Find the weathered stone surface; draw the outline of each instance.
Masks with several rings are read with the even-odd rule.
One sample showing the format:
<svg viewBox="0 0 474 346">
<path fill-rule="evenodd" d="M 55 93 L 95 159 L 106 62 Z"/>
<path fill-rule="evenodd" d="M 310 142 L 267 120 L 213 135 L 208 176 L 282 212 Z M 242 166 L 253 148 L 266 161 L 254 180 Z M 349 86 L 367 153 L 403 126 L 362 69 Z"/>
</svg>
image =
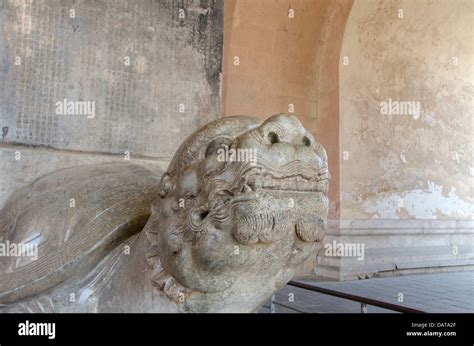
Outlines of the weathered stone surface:
<svg viewBox="0 0 474 346">
<path fill-rule="evenodd" d="M 56 0 L 22 1 L 4 1 L 0 13 L 0 78 L 2 85 L 0 93 L 0 126 L 8 129 L 2 141 L 48 146 L 55 148 L 93 152 L 122 153 L 127 150 L 133 155 L 171 157 L 179 143 L 196 129 L 217 118 L 220 112 L 220 81 L 222 46 L 222 2 L 209 0 L 167 1 L 88 1 L 68 2 Z M 65 100 L 95 102 L 95 115 L 58 113 L 56 103 Z M 185 18 L 180 18 L 180 8 Z"/>
<path fill-rule="evenodd" d="M 0 241 L 4 244 L 35 244 L 38 248 L 36 256 L 0 256 L 0 297 L 1 303 L 10 303 L 31 297 L 66 282 L 74 276 L 80 277 L 87 274 L 115 248 L 141 230 L 149 217 L 150 205 L 157 194 L 160 172 L 154 173 L 138 165 L 127 163 L 109 163 L 98 165 L 92 165 L 61 170 L 38 179 L 31 185 L 16 192 L 1 212 L 0 223 Z M 61 305 L 53 293 L 51 306 Z"/>
<path fill-rule="evenodd" d="M 2 311 L 118 312 L 255 312 L 272 294 L 290 280 L 297 266 L 304 261 L 324 236 L 328 209 L 327 189 L 329 176 L 325 150 L 301 124 L 295 116 L 276 115 L 264 121 L 251 117 L 227 117 L 211 123 L 193 134 L 181 145 L 167 171 L 158 181 L 160 173 L 129 163 L 113 163 L 65 169 L 48 175 L 14 194 L 0 214 L 0 243 L 38 244 L 38 258 L 0 257 L 0 302 Z M 223 153 L 238 155 L 226 157 Z"/>
<path fill-rule="evenodd" d="M 165 171 L 169 164 L 169 160 L 163 160 L 139 157 L 132 155 L 128 156 L 124 154 L 118 155 L 91 153 L 81 153 L 72 151 L 56 150 L 41 148 L 21 146 L 8 146 L 0 149 L 0 210 L 4 206 L 9 197 L 17 190 L 23 188 L 44 175 L 66 168 L 87 165 L 116 162 L 131 162 L 143 166 L 152 170 Z"/>
<path fill-rule="evenodd" d="M 35 1 L 15 0 L 0 1 L 0 129 L 0 209 L 14 189 L 25 186 L 43 174 L 71 166 L 121 160 L 127 152 L 134 162 L 152 164 L 157 160 L 168 163 L 181 142 L 191 133 L 220 115 L 220 83 L 223 25 L 223 2 L 211 0 L 187 0 L 183 1 L 147 0 L 132 2 L 126 0 L 82 1 L 40 0 Z M 89 102 L 94 104 L 94 116 L 80 112 L 58 114 L 56 104 L 65 100 L 69 102 Z M 20 153 L 21 159 L 15 160 L 15 152 Z"/>
</svg>

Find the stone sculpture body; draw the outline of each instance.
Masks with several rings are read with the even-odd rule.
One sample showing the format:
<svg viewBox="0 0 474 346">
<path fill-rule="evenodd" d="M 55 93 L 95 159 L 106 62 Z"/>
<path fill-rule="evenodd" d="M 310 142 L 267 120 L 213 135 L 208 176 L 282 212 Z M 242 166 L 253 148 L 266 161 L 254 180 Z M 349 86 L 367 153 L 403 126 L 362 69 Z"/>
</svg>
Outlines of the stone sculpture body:
<svg viewBox="0 0 474 346">
<path fill-rule="evenodd" d="M 253 117 L 226 117 L 211 123 L 191 135 L 179 148 L 166 173 L 154 172 L 132 163 L 112 163 L 64 169 L 45 176 L 13 195 L 0 214 L 0 242 L 38 244 L 37 260 L 24 257 L 0 257 L 0 312 L 255 312 L 275 292 L 290 280 L 296 267 L 304 261 L 324 235 L 328 208 L 327 192 L 329 176 L 326 151 L 301 124 L 295 116 L 279 114 L 264 121 Z"/>
</svg>

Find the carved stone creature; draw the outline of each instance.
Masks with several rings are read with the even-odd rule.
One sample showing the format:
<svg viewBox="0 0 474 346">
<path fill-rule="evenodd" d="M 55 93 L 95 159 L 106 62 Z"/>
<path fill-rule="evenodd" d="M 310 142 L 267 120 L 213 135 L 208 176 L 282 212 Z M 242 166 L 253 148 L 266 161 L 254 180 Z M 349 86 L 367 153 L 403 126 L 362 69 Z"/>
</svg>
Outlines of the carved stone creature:
<svg viewBox="0 0 474 346">
<path fill-rule="evenodd" d="M 278 114 L 264 121 L 253 117 L 226 117 L 213 122 L 192 134 L 179 148 L 166 173 L 154 172 L 132 163 L 111 163 L 64 169 L 42 177 L 13 195 L 0 214 L 0 243 L 38 245 L 38 257 L 0 257 L 0 312 L 256 312 L 268 298 L 290 280 L 297 266 L 305 260 L 325 234 L 328 205 L 327 193 L 329 174 L 325 150 L 301 124 L 295 116 Z M 235 152 L 252 152 L 253 159 L 235 160 L 247 155 L 234 156 Z M 224 149 L 231 153 L 222 161 Z"/>
</svg>

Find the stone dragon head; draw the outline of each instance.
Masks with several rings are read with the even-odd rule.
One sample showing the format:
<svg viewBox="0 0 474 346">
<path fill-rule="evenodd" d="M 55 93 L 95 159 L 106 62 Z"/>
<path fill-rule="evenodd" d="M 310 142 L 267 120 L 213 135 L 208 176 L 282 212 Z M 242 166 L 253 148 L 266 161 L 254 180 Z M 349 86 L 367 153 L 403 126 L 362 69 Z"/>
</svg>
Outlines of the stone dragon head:
<svg viewBox="0 0 474 346">
<path fill-rule="evenodd" d="M 295 268 L 309 256 L 316 242 L 322 241 L 327 224 L 328 200 L 327 194 L 329 174 L 326 151 L 294 115 L 277 114 L 264 121 L 253 117 L 226 117 L 213 122 L 194 133 L 181 145 L 160 182 L 159 197 L 153 204 L 151 216 L 145 228 L 151 249 L 148 259 L 153 268 L 152 282 L 182 307 L 184 311 L 237 311 L 255 311 L 277 290 L 286 284 L 294 274 Z"/>
</svg>

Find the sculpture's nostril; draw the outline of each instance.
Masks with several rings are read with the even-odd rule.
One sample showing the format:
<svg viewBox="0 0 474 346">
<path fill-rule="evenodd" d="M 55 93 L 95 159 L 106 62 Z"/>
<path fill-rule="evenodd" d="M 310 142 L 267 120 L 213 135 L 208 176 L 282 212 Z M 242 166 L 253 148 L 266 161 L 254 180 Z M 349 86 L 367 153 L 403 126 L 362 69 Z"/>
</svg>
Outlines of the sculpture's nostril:
<svg viewBox="0 0 474 346">
<path fill-rule="evenodd" d="M 268 138 L 270 142 L 270 143 L 275 144 L 273 143 L 278 143 L 279 141 L 279 137 L 277 133 L 273 132 L 269 132 L 268 134 Z"/>
<path fill-rule="evenodd" d="M 309 147 L 310 145 L 311 147 L 311 142 L 309 138 L 306 136 L 304 136 L 302 140 L 302 141 L 304 145 Z"/>
</svg>

